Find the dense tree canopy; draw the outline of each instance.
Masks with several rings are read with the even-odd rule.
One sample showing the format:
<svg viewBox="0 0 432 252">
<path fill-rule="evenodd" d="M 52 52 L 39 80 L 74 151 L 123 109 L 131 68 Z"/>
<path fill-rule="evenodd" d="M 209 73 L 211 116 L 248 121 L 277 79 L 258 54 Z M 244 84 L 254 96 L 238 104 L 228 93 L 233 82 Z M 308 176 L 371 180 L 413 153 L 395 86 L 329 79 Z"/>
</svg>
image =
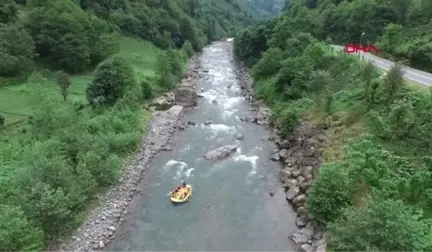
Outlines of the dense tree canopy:
<svg viewBox="0 0 432 252">
<path fill-rule="evenodd" d="M 223 36 L 232 35 L 237 28 L 253 23 L 257 18 L 264 17 L 263 13 L 258 12 L 259 6 L 255 6 L 245 0 L 218 1 L 206 0 L 202 1 L 192 0 L 153 1 L 149 0 L 134 1 L 130 0 L 115 1 L 109 0 L 99 0 L 95 1 L 79 0 L 46 1 L 32 0 L 23 2 L 24 6 L 16 4 L 14 0 L 7 0 L 0 3 L 0 32 L 3 39 L 0 46 L 0 56 L 2 63 L 1 74 L 12 76 L 18 75 L 31 68 L 34 56 L 51 64 L 56 68 L 72 73 L 79 73 L 97 65 L 97 64 L 118 51 L 118 45 L 113 37 L 114 33 L 119 32 L 147 40 L 164 49 L 172 43 L 177 48 L 181 48 L 186 41 L 190 42 L 195 50 L 199 50 L 209 41 Z M 265 15 L 277 13 L 277 7 L 271 7 Z M 172 41 L 167 44 L 167 39 Z"/>
</svg>

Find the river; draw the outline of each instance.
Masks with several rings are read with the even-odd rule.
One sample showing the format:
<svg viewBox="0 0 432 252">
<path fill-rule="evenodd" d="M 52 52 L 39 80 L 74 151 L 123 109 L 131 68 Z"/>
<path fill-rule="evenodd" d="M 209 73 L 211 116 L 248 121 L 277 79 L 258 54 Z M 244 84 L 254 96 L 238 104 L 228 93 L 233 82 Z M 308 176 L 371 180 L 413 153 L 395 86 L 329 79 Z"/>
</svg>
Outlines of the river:
<svg viewBox="0 0 432 252">
<path fill-rule="evenodd" d="M 128 214 L 116 232 L 116 237 L 104 250 L 111 251 L 265 251 L 295 251 L 294 245 L 288 236 L 297 229 L 295 225 L 296 215 L 285 200 L 285 194 L 278 180 L 277 175 L 280 163 L 269 160 L 273 146 L 266 140 L 269 134 L 265 127 L 250 123 L 240 121 L 239 117 L 252 113 L 249 105 L 240 94 L 240 89 L 236 75 L 236 67 L 233 61 L 232 42 L 216 42 L 203 49 L 201 70 L 207 70 L 207 78 L 198 84 L 198 90 L 204 89 L 203 96 L 199 101 L 198 107 L 185 113 L 185 120 L 196 122 L 196 126 L 189 126 L 183 131 L 178 131 L 172 138 L 172 152 L 162 152 L 155 157 L 141 184 L 141 194 L 137 195 L 131 203 Z M 244 135 L 240 148 L 235 155 L 223 161 L 213 162 L 203 159 L 205 153 L 222 145 L 235 143 L 235 133 Z M 189 202 L 181 205 L 172 205 L 167 194 L 172 188 L 181 183 L 182 178 L 194 187 L 193 196 Z M 208 120 L 213 122 L 209 125 L 203 125 Z M 269 192 L 274 192 L 274 197 L 270 196 Z"/>
</svg>

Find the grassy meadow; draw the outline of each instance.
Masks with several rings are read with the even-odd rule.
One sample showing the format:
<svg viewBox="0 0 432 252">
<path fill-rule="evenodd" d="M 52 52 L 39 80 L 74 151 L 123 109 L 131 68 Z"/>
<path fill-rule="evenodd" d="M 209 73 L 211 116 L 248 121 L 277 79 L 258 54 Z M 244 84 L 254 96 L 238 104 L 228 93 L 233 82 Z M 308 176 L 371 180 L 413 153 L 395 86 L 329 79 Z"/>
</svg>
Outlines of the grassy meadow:
<svg viewBox="0 0 432 252">
<path fill-rule="evenodd" d="M 5 115 L 5 127 L 15 125 L 26 120 L 32 110 L 33 102 L 30 98 L 32 89 L 31 80 L 19 84 L 7 85 L 0 88 L 0 112 Z M 150 79 L 154 77 L 154 70 L 158 55 L 163 51 L 147 41 L 139 40 L 134 38 L 119 35 L 120 50 L 119 54 L 129 61 L 132 64 L 139 82 L 144 78 Z M 86 102 L 86 96 L 85 91 L 92 78 L 93 71 L 89 71 L 82 74 L 70 76 L 72 84 L 69 89 L 68 102 Z M 47 70 L 38 70 L 47 80 L 42 84 L 44 93 L 56 97 L 60 100 L 63 99 L 60 93 L 60 89 L 53 73 Z M 155 84 L 153 87 L 157 88 Z"/>
</svg>

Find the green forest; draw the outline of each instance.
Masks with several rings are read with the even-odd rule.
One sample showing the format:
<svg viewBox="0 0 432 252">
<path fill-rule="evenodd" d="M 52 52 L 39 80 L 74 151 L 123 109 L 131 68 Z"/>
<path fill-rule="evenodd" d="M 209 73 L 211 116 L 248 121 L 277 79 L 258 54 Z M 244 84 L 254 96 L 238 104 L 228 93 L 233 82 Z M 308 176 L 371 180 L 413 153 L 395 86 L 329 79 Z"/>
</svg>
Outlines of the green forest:
<svg viewBox="0 0 432 252">
<path fill-rule="evenodd" d="M 141 105 L 159 94 L 175 87 L 185 71 L 189 57 L 198 52 L 208 43 L 221 37 L 232 36 L 237 30 L 276 13 L 254 8 L 249 1 L 236 0 L 20 0 L 2 0 L 0 6 L 0 118 L 0 251 L 42 251 L 50 243 L 74 230 L 82 222 L 87 210 L 97 205 L 99 197 L 106 189 L 118 181 L 122 173 L 123 159 L 137 151 L 151 116 L 150 112 L 141 110 Z"/>
<path fill-rule="evenodd" d="M 431 41 L 432 1 L 426 0 L 295 0 L 288 3 L 280 17 L 273 20 L 266 20 L 237 33 L 234 43 L 236 57 L 251 68 L 256 95 L 272 108 L 272 124 L 288 136 L 302 118 L 328 127 L 325 136 L 328 145 L 322 149 L 325 164 L 320 168 L 318 177 L 309 190 L 306 205 L 308 214 L 323 223 L 328 231 L 328 251 L 432 251 L 432 157 L 430 153 L 432 144 L 431 132 L 432 90 L 410 85 L 404 79 L 399 64 L 384 74 L 370 63 L 361 62 L 358 57 L 331 50 L 330 44 L 359 43 L 363 32 L 364 42 L 374 43 L 384 56 L 424 70 L 431 70 Z"/>
</svg>

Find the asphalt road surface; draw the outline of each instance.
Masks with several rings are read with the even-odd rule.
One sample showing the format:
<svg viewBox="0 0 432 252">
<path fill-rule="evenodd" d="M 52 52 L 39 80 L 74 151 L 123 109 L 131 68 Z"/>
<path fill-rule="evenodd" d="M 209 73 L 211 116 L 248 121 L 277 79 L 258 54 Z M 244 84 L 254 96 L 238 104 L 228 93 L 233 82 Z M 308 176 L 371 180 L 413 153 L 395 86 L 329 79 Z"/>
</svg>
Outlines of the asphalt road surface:
<svg viewBox="0 0 432 252">
<path fill-rule="evenodd" d="M 428 86 L 432 86 L 432 74 L 422 71 L 408 67 L 403 66 L 402 68 L 403 74 L 405 79 L 409 80 Z M 365 53 L 360 51 L 360 58 L 364 60 L 365 61 L 370 61 L 377 67 L 387 71 L 394 65 L 394 62 L 376 56 L 370 53 Z M 344 46 L 330 45 L 337 50 L 344 50 Z"/>
</svg>

